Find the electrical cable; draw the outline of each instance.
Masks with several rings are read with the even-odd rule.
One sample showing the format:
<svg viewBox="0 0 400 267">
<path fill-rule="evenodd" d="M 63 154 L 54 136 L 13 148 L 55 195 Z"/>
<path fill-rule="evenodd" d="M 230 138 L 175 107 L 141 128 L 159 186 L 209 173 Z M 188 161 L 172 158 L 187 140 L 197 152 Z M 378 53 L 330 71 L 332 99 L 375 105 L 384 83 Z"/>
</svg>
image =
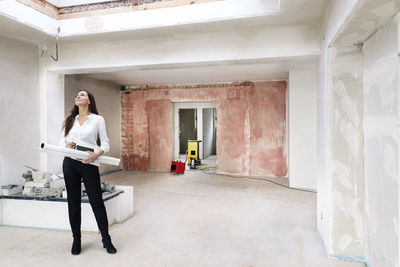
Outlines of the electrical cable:
<svg viewBox="0 0 400 267">
<path fill-rule="evenodd" d="M 272 181 L 266 178 L 250 176 L 239 176 L 226 174 L 212 173 L 205 171 L 207 170 L 205 167 L 204 169 L 200 169 L 203 173 L 215 175 L 226 176 L 233 178 L 242 179 L 247 179 L 260 180 L 272 183 L 285 188 L 292 190 L 300 191 L 305 192 L 312 193 L 316 194 L 317 192 L 311 190 L 295 188 L 292 188 L 288 186 Z"/>
</svg>

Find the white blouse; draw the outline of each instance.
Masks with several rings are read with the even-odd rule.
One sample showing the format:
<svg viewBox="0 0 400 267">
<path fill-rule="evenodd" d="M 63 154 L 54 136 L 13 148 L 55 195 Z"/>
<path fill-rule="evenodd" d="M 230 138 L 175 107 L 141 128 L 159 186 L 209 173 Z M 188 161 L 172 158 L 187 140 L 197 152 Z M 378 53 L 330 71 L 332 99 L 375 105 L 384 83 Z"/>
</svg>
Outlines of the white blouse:
<svg viewBox="0 0 400 267">
<path fill-rule="evenodd" d="M 65 147 L 67 142 L 72 142 L 76 138 L 94 145 L 96 144 L 99 137 L 101 145 L 100 147 L 105 153 L 109 151 L 109 140 L 107 136 L 106 129 L 105 121 L 103 117 L 92 113 L 88 115 L 88 118 L 81 126 L 78 120 L 79 114 L 75 117 L 74 123 L 66 138 L 64 135 L 65 131 L 63 130 L 59 146 Z"/>
</svg>

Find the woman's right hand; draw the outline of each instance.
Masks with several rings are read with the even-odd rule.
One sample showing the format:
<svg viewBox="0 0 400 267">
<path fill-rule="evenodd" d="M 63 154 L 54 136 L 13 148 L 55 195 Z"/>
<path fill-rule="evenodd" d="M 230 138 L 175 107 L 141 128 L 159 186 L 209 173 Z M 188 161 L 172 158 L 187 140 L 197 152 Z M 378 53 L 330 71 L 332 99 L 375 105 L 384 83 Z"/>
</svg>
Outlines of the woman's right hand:
<svg viewBox="0 0 400 267">
<path fill-rule="evenodd" d="M 71 148 L 72 148 L 77 144 L 73 142 L 69 142 L 65 144 L 67 145 L 64 147 Z"/>
</svg>

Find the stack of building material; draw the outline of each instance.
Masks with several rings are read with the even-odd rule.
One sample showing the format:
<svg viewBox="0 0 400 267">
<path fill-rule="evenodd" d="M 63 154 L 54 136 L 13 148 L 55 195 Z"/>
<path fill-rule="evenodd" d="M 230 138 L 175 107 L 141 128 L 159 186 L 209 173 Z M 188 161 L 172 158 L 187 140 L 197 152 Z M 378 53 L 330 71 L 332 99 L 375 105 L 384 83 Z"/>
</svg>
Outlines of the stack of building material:
<svg viewBox="0 0 400 267">
<path fill-rule="evenodd" d="M 13 185 L 9 184 L 11 185 L 2 185 L 0 189 L 0 195 L 2 195 L 7 196 L 16 194 L 21 193 L 22 189 L 22 187 L 18 185 Z"/>
<path fill-rule="evenodd" d="M 22 194 L 27 196 L 42 197 L 58 197 L 62 196 L 62 193 L 65 187 L 64 179 L 54 179 L 53 176 L 46 172 L 38 171 L 28 171 L 28 173 L 23 174 L 23 178 L 20 178 L 25 180 L 24 190 L 23 190 Z M 30 180 L 29 173 L 31 173 L 32 180 Z"/>
</svg>

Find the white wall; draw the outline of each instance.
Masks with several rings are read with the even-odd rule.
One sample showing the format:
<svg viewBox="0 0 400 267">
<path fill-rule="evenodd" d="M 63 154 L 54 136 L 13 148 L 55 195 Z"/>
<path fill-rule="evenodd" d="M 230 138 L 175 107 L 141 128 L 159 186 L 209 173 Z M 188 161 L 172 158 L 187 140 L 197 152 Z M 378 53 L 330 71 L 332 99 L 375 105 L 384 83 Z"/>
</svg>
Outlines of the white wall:
<svg viewBox="0 0 400 267">
<path fill-rule="evenodd" d="M 110 140 L 110 151 L 105 155 L 120 158 L 120 147 L 121 125 L 121 117 L 120 108 L 121 104 L 120 91 L 120 87 L 116 85 L 106 82 L 92 79 L 78 75 L 65 75 L 65 111 L 64 115 L 67 116 L 74 104 L 74 99 L 77 93 L 81 90 L 88 90 L 94 95 L 99 114 L 104 117 L 106 123 L 107 133 Z M 100 173 L 113 170 L 118 170 L 119 166 L 114 166 L 101 164 L 100 169 Z"/>
<path fill-rule="evenodd" d="M 39 153 L 37 149 L 39 148 L 39 123 L 40 119 L 39 114 L 38 73 L 38 48 L 35 46 L 6 38 L 0 37 L 0 120 L 1 124 L 0 131 L 0 184 L 19 183 L 19 178 L 22 173 L 26 171 L 25 165 L 39 168 Z"/>
<path fill-rule="evenodd" d="M 398 18 L 397 16 L 370 38 L 364 45 L 364 108 L 365 162 L 364 167 L 366 196 L 365 200 L 367 221 L 367 258 L 371 266 L 399 266 L 399 247 L 398 243 L 399 233 L 399 179 L 398 175 L 399 167 L 398 137 L 399 133 L 399 64 L 398 52 L 399 48 Z"/>
<path fill-rule="evenodd" d="M 289 181 L 290 187 L 316 190 L 317 185 L 316 166 L 317 159 L 316 155 L 317 151 L 317 75 L 316 71 L 290 71 L 289 76 L 289 165 Z"/>
</svg>

